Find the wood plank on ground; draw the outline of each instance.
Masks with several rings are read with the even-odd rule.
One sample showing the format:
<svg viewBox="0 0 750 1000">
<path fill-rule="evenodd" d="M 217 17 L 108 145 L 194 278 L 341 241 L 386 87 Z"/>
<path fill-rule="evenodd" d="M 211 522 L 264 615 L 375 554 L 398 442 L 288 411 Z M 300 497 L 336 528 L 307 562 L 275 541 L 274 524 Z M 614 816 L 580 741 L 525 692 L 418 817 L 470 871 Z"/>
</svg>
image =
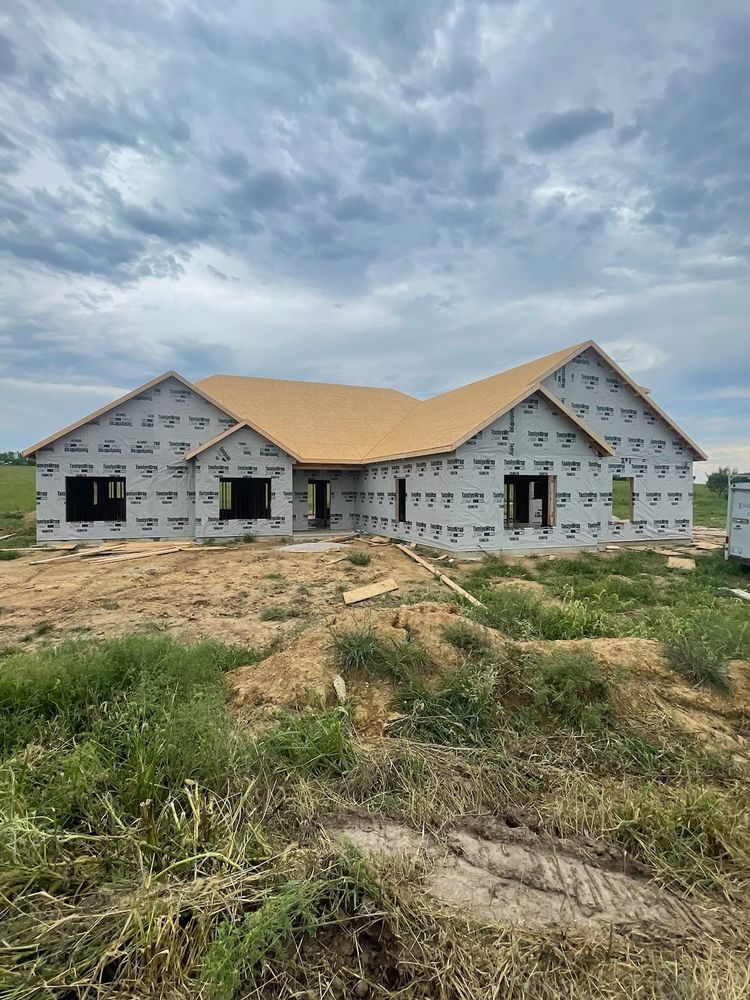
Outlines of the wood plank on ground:
<svg viewBox="0 0 750 1000">
<path fill-rule="evenodd" d="M 0 536 L 0 541 L 3 541 L 14 537 L 20 533 L 18 532 L 15 532 L 11 533 Z"/>
<path fill-rule="evenodd" d="M 364 601 L 374 597 L 388 593 L 398 589 L 398 584 L 392 577 L 384 580 L 365 586 L 344 592 L 342 596 L 345 604 L 350 605 Z"/>
<path fill-rule="evenodd" d="M 696 565 L 694 559 L 690 558 L 675 556 L 669 556 L 667 560 L 667 568 L 671 568 L 689 571 L 694 570 Z"/>
<path fill-rule="evenodd" d="M 730 588 L 730 592 L 736 596 L 746 601 L 750 601 L 750 592 L 747 591 L 740 588 Z"/>
<path fill-rule="evenodd" d="M 485 607 L 480 601 L 457 584 L 450 578 L 404 545 L 399 544 L 395 546 L 412 559 L 430 571 L 438 580 L 458 594 L 470 603 L 478 607 Z"/>
<path fill-rule="evenodd" d="M 154 557 L 184 551 L 188 547 L 178 546 L 174 546 L 169 548 L 157 549 L 146 551 L 134 552 L 121 555 L 109 556 L 103 555 L 90 561 L 97 564 L 104 563 L 108 564 L 145 558 Z"/>
</svg>

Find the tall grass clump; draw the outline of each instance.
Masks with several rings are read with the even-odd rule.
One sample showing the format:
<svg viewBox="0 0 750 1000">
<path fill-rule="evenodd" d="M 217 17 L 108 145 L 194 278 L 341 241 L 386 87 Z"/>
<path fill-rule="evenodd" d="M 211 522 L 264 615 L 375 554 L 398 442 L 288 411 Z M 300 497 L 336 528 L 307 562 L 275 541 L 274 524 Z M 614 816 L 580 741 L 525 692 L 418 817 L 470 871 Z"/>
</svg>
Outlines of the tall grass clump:
<svg viewBox="0 0 750 1000">
<path fill-rule="evenodd" d="M 370 564 L 371 560 L 370 554 L 361 550 L 353 550 L 346 557 L 349 563 L 358 566 L 365 566 Z"/>
<path fill-rule="evenodd" d="M 730 682 L 725 654 L 721 646 L 714 642 L 711 636 L 699 634 L 692 630 L 678 632 L 663 646 L 666 658 L 678 672 L 694 684 L 711 686 L 724 693 L 728 693 L 730 689 Z"/>
<path fill-rule="evenodd" d="M 547 603 L 523 590 L 504 589 L 481 592 L 484 608 L 472 610 L 471 615 L 482 624 L 496 629 L 511 638 L 520 639 L 569 639 L 604 636 L 615 636 L 623 634 L 623 625 L 615 616 L 608 614 L 595 603 L 576 599 L 571 597 L 559 603 Z"/>
<path fill-rule="evenodd" d="M 544 712 L 561 720 L 572 727 L 584 730 L 601 729 L 612 714 L 609 686 L 601 675 L 598 663 L 593 657 L 580 653 L 563 652 L 555 652 L 540 664 L 535 685 L 534 699 L 536 706 Z"/>
</svg>

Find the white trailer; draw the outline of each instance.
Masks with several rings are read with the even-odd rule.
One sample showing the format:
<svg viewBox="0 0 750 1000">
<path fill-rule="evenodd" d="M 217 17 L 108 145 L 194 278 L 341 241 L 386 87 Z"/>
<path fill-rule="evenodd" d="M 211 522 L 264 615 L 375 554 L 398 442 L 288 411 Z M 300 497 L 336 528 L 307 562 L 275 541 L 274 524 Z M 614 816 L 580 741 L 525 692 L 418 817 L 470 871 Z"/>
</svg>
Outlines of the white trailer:
<svg viewBox="0 0 750 1000">
<path fill-rule="evenodd" d="M 736 559 L 742 564 L 750 566 L 750 480 L 730 482 L 728 493 L 727 535 L 725 553 L 726 559 Z"/>
</svg>

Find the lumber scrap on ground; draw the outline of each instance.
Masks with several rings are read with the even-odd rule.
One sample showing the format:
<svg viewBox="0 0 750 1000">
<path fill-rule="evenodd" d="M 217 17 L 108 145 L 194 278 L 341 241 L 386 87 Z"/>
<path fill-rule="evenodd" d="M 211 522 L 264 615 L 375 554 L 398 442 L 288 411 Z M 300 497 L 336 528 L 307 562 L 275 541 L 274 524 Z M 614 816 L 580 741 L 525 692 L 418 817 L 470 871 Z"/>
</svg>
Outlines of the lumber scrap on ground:
<svg viewBox="0 0 750 1000">
<path fill-rule="evenodd" d="M 347 554 L 334 559 L 327 562 L 326 565 L 332 566 L 342 562 L 349 558 L 349 554 Z"/>
<path fill-rule="evenodd" d="M 0 536 L 0 541 L 3 541 L 14 537 L 20 533 L 18 532 L 15 532 L 11 533 Z"/>
<path fill-rule="evenodd" d="M 398 584 L 392 577 L 388 579 L 352 590 L 344 592 L 342 596 L 345 604 L 350 605 L 378 596 L 391 592 L 398 589 Z"/>
<path fill-rule="evenodd" d="M 86 550 L 82 550 L 60 556 L 56 556 L 44 559 L 31 561 L 29 565 L 35 565 L 62 561 L 65 560 L 78 560 L 111 551 L 115 551 L 115 546 L 109 545 Z"/>
<path fill-rule="evenodd" d="M 750 601 L 750 592 L 740 588 L 729 588 L 730 592 L 734 595 L 746 601 Z"/>
<path fill-rule="evenodd" d="M 458 594 L 470 603 L 478 607 L 485 607 L 480 601 L 457 584 L 450 578 L 410 549 L 403 545 L 399 544 L 395 546 L 408 556 L 430 571 L 438 580 Z"/>
<path fill-rule="evenodd" d="M 132 552 L 121 555 L 108 556 L 103 554 L 100 557 L 90 560 L 95 563 L 113 563 L 151 557 L 179 552 L 185 550 L 188 546 L 173 546 L 166 548 L 155 548 L 149 551 Z"/>
<path fill-rule="evenodd" d="M 667 559 L 667 568 L 671 568 L 690 571 L 695 570 L 695 560 L 692 558 L 670 555 Z"/>
</svg>

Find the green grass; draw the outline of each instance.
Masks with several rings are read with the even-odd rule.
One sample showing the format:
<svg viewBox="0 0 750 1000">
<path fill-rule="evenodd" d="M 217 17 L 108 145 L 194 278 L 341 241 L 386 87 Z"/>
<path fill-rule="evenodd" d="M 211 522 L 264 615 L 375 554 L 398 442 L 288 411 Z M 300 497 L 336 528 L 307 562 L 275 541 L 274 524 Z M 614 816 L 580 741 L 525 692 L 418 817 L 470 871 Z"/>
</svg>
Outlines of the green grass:
<svg viewBox="0 0 750 1000">
<path fill-rule="evenodd" d="M 354 550 L 347 555 L 347 559 L 351 564 L 359 566 L 365 566 L 370 564 L 371 560 L 371 555 L 361 550 Z"/>
<path fill-rule="evenodd" d="M 369 632 L 341 633 L 334 647 L 354 669 L 381 669 L 394 678 L 414 739 L 390 740 L 369 749 L 357 744 L 348 706 L 282 715 L 259 738 L 236 726 L 225 705 L 224 671 L 259 656 L 256 652 L 212 642 L 185 645 L 163 636 L 65 644 L 57 649 L 9 652 L 0 662 L 0 918 L 3 928 L 3 993 L 11 1000 L 38 994 L 201 996 L 223 1000 L 244 996 L 352 995 L 358 978 L 370 982 L 370 996 L 469 996 L 487 1000 L 496 995 L 498 967 L 510 994 L 524 1000 L 602 996 L 672 997 L 675 972 L 706 976 L 730 1000 L 743 996 L 703 951 L 694 967 L 677 942 L 666 957 L 643 942 L 624 953 L 615 939 L 587 951 L 552 936 L 470 923 L 432 904 L 420 888 L 418 862 L 368 862 L 320 833 L 337 809 L 390 815 L 438 831 L 456 815 L 534 811 L 543 832 L 600 838 L 645 864 L 661 882 L 683 891 L 744 898 L 750 869 L 747 789 L 725 762 L 672 742 L 655 743 L 618 729 L 607 711 L 589 729 L 586 707 L 606 704 L 609 693 L 589 660 L 564 656 L 547 659 L 469 641 L 471 624 L 449 633 L 465 660 L 460 669 L 434 677 L 417 642 L 371 644 Z"/>
<path fill-rule="evenodd" d="M 36 470 L 34 466 L 0 466 L 0 518 L 4 513 L 13 512 L 29 513 L 35 509 L 35 474 Z"/>
<path fill-rule="evenodd" d="M 694 484 L 693 491 L 693 520 L 695 525 L 717 528 L 725 528 L 727 515 L 727 498 L 711 490 L 704 484 Z"/>
<path fill-rule="evenodd" d="M 305 615 L 303 609 L 287 606 L 272 606 L 263 609 L 260 615 L 261 621 L 284 621 Z"/>
</svg>

